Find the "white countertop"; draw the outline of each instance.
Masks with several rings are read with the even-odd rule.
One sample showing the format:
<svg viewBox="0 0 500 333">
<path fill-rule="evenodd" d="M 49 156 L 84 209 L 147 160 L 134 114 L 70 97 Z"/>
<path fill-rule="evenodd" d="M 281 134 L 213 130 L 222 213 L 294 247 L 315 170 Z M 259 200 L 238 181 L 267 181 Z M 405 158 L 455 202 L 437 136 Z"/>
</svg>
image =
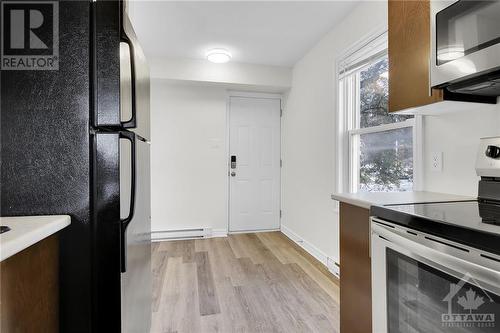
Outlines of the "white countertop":
<svg viewBox="0 0 500 333">
<path fill-rule="evenodd" d="M 51 216 L 34 216 L 12 217 L 0 217 L 0 225 L 8 226 L 11 230 L 0 235 L 0 262 L 12 256 L 34 244 L 44 239 L 66 227 L 70 224 L 70 216 L 66 215 L 53 215 Z"/>
<path fill-rule="evenodd" d="M 332 199 L 342 202 L 368 209 L 374 205 L 380 206 L 394 204 L 407 204 L 416 203 L 439 202 L 464 201 L 476 200 L 476 198 L 472 197 L 450 194 L 432 192 L 422 191 L 410 191 L 408 192 L 369 192 L 347 193 L 336 193 L 331 195 Z"/>
</svg>

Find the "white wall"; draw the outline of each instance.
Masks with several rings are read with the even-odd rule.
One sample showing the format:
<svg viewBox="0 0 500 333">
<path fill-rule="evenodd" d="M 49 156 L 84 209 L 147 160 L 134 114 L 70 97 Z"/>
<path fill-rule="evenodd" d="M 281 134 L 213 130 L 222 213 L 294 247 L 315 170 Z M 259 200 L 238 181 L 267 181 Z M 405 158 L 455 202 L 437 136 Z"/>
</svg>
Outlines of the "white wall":
<svg viewBox="0 0 500 333">
<path fill-rule="evenodd" d="M 151 77 L 156 78 L 167 79 L 181 81 L 188 81 L 231 85 L 231 89 L 241 89 L 271 92 L 280 92 L 288 90 L 291 85 L 292 72 L 291 68 L 285 67 L 238 63 L 231 62 L 224 64 L 217 64 L 211 63 L 205 60 L 191 59 L 152 58 L 148 60 L 151 68 Z"/>
<path fill-rule="evenodd" d="M 249 66 L 238 66 L 240 75 L 234 76 L 225 70 L 214 76 L 196 76 L 196 71 L 178 71 L 172 62 L 152 61 L 152 77 L 169 79 L 153 79 L 152 86 L 152 221 L 154 231 L 191 228 L 202 226 L 224 231 L 227 227 L 225 132 L 226 89 L 248 88 L 265 91 L 282 91 L 288 86 L 292 87 L 286 98 L 283 122 L 282 152 L 284 161 L 282 179 L 283 230 L 297 240 L 303 240 L 309 250 L 324 258 L 328 257 L 338 262 L 338 216 L 335 203 L 329 198 L 335 187 L 335 168 L 334 161 L 336 142 L 334 116 L 335 104 L 334 60 L 352 46 L 387 23 L 386 2 L 362 2 L 348 17 L 328 34 L 301 59 L 293 69 L 293 78 L 287 83 L 286 69 L 275 68 L 275 77 L 260 68 L 253 72 Z M 476 195 L 477 180 L 474 169 L 477 141 L 482 136 L 500 135 L 500 105 L 493 112 L 474 107 L 468 112 L 450 113 L 437 117 L 424 117 L 424 190 L 470 195 Z M 443 173 L 431 172 L 428 161 L 433 150 L 443 152 Z M 184 68 L 195 68 L 199 65 L 188 62 Z M 204 84 L 188 84 L 180 81 L 198 81 Z"/>
<path fill-rule="evenodd" d="M 161 80 L 152 80 L 152 107 L 152 231 L 158 231 L 205 227 L 209 227 L 219 232 L 225 232 L 227 228 L 226 185 L 227 180 L 225 142 L 226 120 L 226 92 L 225 88 L 175 83 L 171 83 Z"/>
<path fill-rule="evenodd" d="M 451 113 L 438 116 L 424 116 L 424 189 L 431 191 L 477 196 L 478 178 L 475 173 L 475 161 L 479 139 L 483 137 L 500 135 L 500 104 L 492 109 L 488 106 L 479 107 L 471 106 L 469 110 L 457 113 Z M 430 161 L 433 152 L 443 152 L 443 172 L 432 171 Z M 436 106 L 437 112 L 440 106 Z"/>
<path fill-rule="evenodd" d="M 285 231 L 290 232 L 314 248 L 318 252 L 338 262 L 339 253 L 338 232 L 338 216 L 335 203 L 329 197 L 334 191 L 334 156 L 335 140 L 334 121 L 335 59 L 373 31 L 385 25 L 387 21 L 387 6 L 385 2 L 366 2 L 357 6 L 350 15 L 327 35 L 297 63 L 293 70 L 292 87 L 288 96 L 283 119 L 283 155 L 284 163 L 282 179 L 283 183 L 283 213 L 282 226 Z"/>
<path fill-rule="evenodd" d="M 387 3 L 380 1 L 360 3 L 346 19 L 337 26 L 300 60 L 293 69 L 292 85 L 285 108 L 283 123 L 283 153 L 284 157 L 283 180 L 283 212 L 282 228 L 297 240 L 301 240 L 314 252 L 338 261 L 339 254 L 338 231 L 338 215 L 335 204 L 329 197 L 335 190 L 335 166 L 334 161 L 336 142 L 334 118 L 335 102 L 335 60 L 355 44 L 373 32 L 385 26 L 387 21 Z M 439 116 L 424 116 L 423 151 L 423 190 L 477 196 L 477 178 L 475 174 L 474 166 L 479 137 L 500 135 L 500 105 L 495 108 L 471 105 L 468 111 L 456 113 L 445 113 Z M 443 153 L 443 172 L 433 172 L 430 167 L 431 154 L 436 151 Z M 434 114 L 439 113 L 441 106 L 436 106 Z"/>
<path fill-rule="evenodd" d="M 244 90 L 260 92 L 283 92 L 291 86 L 291 69 L 284 67 L 232 63 L 224 64 L 213 64 L 203 60 L 183 59 L 154 58 L 149 60 L 151 74 L 152 168 L 152 231 L 182 230 L 196 228 L 212 228 L 214 235 L 224 235 L 227 231 L 227 175 L 226 142 L 226 99 L 228 90 Z"/>
</svg>

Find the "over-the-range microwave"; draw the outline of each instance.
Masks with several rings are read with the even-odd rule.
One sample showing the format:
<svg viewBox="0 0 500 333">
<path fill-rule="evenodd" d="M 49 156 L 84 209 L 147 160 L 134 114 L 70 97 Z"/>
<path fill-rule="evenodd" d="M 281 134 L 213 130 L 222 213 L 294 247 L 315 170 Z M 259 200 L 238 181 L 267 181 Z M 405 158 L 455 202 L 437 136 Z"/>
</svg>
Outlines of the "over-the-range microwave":
<svg viewBox="0 0 500 333">
<path fill-rule="evenodd" d="M 481 96 L 500 96 L 500 0 L 479 1 L 469 0 L 449 1 L 431 0 L 431 48 L 430 71 L 432 87 L 444 88 L 453 93 Z"/>
</svg>

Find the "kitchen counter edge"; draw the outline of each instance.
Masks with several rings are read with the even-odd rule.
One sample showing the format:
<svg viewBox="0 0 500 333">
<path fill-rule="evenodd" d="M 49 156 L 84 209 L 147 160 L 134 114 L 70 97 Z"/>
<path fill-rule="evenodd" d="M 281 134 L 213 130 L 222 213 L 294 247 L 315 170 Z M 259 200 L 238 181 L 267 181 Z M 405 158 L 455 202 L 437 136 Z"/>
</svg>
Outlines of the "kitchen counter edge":
<svg viewBox="0 0 500 333">
<path fill-rule="evenodd" d="M 70 225 L 72 219 L 67 215 L 47 215 L 43 216 L 27 216 L 5 217 L 0 217 L 0 225 L 8 226 L 11 230 L 0 235 L 0 262 L 12 256 L 56 233 Z"/>
<path fill-rule="evenodd" d="M 381 206 L 418 203 L 441 202 L 468 201 L 474 200 L 477 198 L 460 195 L 442 193 L 423 191 L 411 191 L 409 192 L 369 192 L 347 193 L 335 193 L 331 195 L 331 199 L 335 200 L 363 208 L 369 209 L 373 206 Z"/>
</svg>

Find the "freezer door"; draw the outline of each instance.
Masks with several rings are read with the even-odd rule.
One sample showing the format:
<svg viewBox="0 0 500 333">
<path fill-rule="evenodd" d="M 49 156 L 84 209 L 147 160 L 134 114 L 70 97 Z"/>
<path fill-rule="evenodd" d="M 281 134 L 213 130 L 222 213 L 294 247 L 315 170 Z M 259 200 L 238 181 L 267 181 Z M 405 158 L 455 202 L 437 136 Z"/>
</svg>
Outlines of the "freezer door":
<svg viewBox="0 0 500 333">
<path fill-rule="evenodd" d="M 135 136 L 135 140 L 121 140 L 120 145 L 120 208 L 122 220 L 126 219 L 131 211 L 131 201 L 134 206 L 132 218 L 126 227 L 122 231 L 123 260 L 122 267 L 121 288 L 121 308 L 122 332 L 149 332 L 151 323 L 152 280 L 151 273 L 151 241 L 150 234 L 151 230 L 150 203 L 150 144 Z M 131 158 L 135 155 L 135 169 Z M 135 170 L 135 180 L 131 173 Z M 131 149 L 135 143 L 135 152 Z M 131 193 L 135 189 L 135 193 Z"/>
<path fill-rule="evenodd" d="M 149 68 L 144 54 L 128 16 L 124 14 L 123 19 L 123 26 L 122 41 L 120 45 L 120 116 L 122 126 L 133 131 L 138 135 L 148 141 L 150 140 L 150 85 Z"/>
</svg>

